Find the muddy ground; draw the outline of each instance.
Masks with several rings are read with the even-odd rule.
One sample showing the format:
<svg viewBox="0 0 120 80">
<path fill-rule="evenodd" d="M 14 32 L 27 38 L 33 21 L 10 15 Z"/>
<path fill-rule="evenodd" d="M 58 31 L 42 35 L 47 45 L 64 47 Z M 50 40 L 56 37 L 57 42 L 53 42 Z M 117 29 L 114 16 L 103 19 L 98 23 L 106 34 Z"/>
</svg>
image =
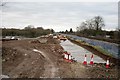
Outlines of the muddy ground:
<svg viewBox="0 0 120 80">
<path fill-rule="evenodd" d="M 60 41 L 56 39 L 49 38 L 45 38 L 47 39 L 47 42 L 45 43 L 39 43 L 41 42 L 37 41 L 41 39 L 35 40 L 31 40 L 33 39 L 27 40 L 23 40 L 7 41 L 3 41 L 2 44 L 2 74 L 5 75 L 9 76 L 11 78 L 118 78 L 118 70 L 119 72 L 117 65 L 110 65 L 112 66 L 108 69 L 105 68 L 105 64 L 94 64 L 93 66 L 89 65 L 85 66 L 81 63 L 75 62 L 67 62 L 63 60 L 63 54 L 64 50 L 63 49 L 60 45 Z"/>
</svg>

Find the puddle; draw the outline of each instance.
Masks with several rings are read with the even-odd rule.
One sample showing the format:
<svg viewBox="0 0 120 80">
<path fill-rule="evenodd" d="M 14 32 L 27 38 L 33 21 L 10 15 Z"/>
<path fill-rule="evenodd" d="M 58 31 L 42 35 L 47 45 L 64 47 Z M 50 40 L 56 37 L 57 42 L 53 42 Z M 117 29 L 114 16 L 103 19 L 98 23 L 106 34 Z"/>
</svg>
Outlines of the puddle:
<svg viewBox="0 0 120 80">
<path fill-rule="evenodd" d="M 61 43 L 61 45 L 64 49 L 66 51 L 70 53 L 71 53 L 72 57 L 74 57 L 77 61 L 78 62 L 83 62 L 84 60 L 85 53 L 87 56 L 87 62 L 89 63 L 91 59 L 92 53 L 89 51 L 73 43 L 68 40 L 65 41 L 61 41 L 60 45 Z M 95 54 L 93 59 L 95 64 L 96 63 L 105 63 L 107 62 L 103 60 L 103 59 L 96 55 Z"/>
</svg>

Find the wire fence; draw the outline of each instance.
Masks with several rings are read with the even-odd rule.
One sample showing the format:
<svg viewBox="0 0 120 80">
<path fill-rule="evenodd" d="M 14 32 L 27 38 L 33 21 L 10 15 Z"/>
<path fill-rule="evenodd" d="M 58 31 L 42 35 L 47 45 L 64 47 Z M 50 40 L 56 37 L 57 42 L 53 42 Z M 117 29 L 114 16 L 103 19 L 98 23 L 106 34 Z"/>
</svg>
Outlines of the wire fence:
<svg viewBox="0 0 120 80">
<path fill-rule="evenodd" d="M 106 50 L 115 57 L 118 58 L 120 58 L 118 55 L 119 55 L 119 50 L 120 52 L 119 47 L 119 45 L 115 43 L 112 43 L 104 41 L 97 40 L 85 38 L 84 37 L 80 37 L 73 35 L 65 35 L 68 36 L 72 39 L 75 40 L 80 40 L 85 42 L 93 46 L 98 46 L 105 50 Z"/>
</svg>

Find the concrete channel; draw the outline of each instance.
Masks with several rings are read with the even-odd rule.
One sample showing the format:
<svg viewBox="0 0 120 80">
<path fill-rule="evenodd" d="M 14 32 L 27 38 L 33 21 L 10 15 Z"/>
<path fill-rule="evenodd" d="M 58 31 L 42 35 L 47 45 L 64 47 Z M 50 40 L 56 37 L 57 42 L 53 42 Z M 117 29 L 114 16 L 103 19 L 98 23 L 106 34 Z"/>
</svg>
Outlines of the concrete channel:
<svg viewBox="0 0 120 80">
<path fill-rule="evenodd" d="M 64 41 L 60 41 L 62 42 L 60 43 L 62 47 L 63 47 L 65 51 L 69 52 L 71 55 L 71 56 L 75 58 L 76 61 L 77 59 L 77 62 L 83 62 L 84 60 L 85 53 L 87 56 L 87 62 L 89 63 L 91 59 L 92 53 L 89 51 L 80 46 L 77 45 L 73 43 L 68 40 Z M 94 63 L 106 63 L 106 61 L 105 61 L 101 58 L 98 56 L 93 54 L 94 56 L 93 61 L 94 59 Z"/>
</svg>

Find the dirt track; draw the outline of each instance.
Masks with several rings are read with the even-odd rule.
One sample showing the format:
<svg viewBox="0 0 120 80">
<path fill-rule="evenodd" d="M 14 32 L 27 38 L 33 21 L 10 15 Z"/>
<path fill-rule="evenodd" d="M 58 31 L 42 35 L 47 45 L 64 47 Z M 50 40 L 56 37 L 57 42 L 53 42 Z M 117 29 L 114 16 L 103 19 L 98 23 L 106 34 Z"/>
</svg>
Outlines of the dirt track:
<svg viewBox="0 0 120 80">
<path fill-rule="evenodd" d="M 57 70 L 59 69 L 57 65 L 56 64 L 57 61 L 61 58 L 62 58 L 63 57 L 59 54 L 56 54 L 55 52 L 51 52 L 51 51 L 55 51 L 50 49 L 55 49 L 57 47 L 57 48 L 60 47 L 59 45 L 55 44 L 47 43 L 49 44 L 34 43 L 30 43 L 30 39 L 29 41 L 23 40 L 24 41 L 20 40 L 22 41 L 13 41 L 3 42 L 3 60 L 4 58 L 3 67 L 3 74 L 6 74 L 10 76 L 11 77 L 15 77 L 13 78 L 20 77 L 27 77 L 31 78 L 38 77 L 36 78 L 45 77 L 57 77 Z M 33 51 L 34 49 L 39 50 L 39 52 L 35 51 Z M 61 49 L 59 48 L 56 52 L 57 52 L 58 50 L 62 50 L 62 47 Z M 9 67 L 9 68 L 7 67 L 8 65 Z M 54 46 L 55 45 L 56 45 L 58 46 Z M 47 48 L 48 50 L 45 49 Z M 60 58 L 58 58 L 59 56 Z"/>
<path fill-rule="evenodd" d="M 47 55 L 43 52 L 39 50 L 35 49 L 33 49 L 33 51 L 38 52 L 40 55 L 41 53 L 43 57 L 44 56 L 47 61 L 46 60 L 45 64 L 44 68 L 45 66 L 44 77 L 54 78 L 55 76 L 56 71 L 57 73 L 57 65 L 55 65 L 53 61 L 50 59 L 48 55 Z"/>
<path fill-rule="evenodd" d="M 114 66 L 110 69 L 106 70 L 108 71 L 109 71 L 108 75 L 104 75 L 106 74 L 106 71 L 105 67 L 102 66 L 104 65 L 95 64 L 95 65 L 91 67 L 92 66 L 85 66 L 81 64 L 83 63 L 69 63 L 63 60 L 63 56 L 62 55 L 64 50 L 63 49 L 59 44 L 59 41 L 54 39 L 48 38 L 48 42 L 44 44 L 37 42 L 32 42 L 32 40 L 25 40 L 11 41 L 7 41 L 3 42 L 2 53 L 2 66 L 3 74 L 5 75 L 7 75 L 11 78 L 43 78 L 41 77 L 50 78 L 59 78 L 57 77 L 64 78 L 86 78 L 95 77 L 93 78 L 102 77 L 113 77 L 111 78 L 117 77 L 117 70 L 115 66 Z"/>
</svg>

